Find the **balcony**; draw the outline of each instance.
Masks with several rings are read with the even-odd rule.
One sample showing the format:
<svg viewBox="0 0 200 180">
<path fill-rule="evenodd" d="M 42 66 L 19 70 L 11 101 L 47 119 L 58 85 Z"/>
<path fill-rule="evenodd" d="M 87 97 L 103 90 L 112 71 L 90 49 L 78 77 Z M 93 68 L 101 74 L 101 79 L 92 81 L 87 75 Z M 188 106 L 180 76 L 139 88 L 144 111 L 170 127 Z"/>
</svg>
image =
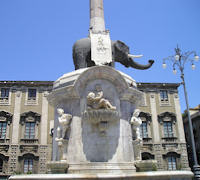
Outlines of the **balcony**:
<svg viewBox="0 0 200 180">
<path fill-rule="evenodd" d="M 163 137 L 162 139 L 162 143 L 176 143 L 177 141 L 177 137 L 171 136 L 167 136 L 169 137 Z"/>
<path fill-rule="evenodd" d="M 143 139 L 143 144 L 151 144 L 152 142 L 152 138 L 150 137 L 146 137 L 144 138 Z"/>
<path fill-rule="evenodd" d="M 0 138 L 0 143 L 3 144 L 9 144 L 10 143 L 10 139 Z"/>
<path fill-rule="evenodd" d="M 25 138 L 23 139 L 21 139 L 21 143 L 24 144 L 38 144 L 38 139 L 30 139 L 26 138 L 28 139 Z"/>
<path fill-rule="evenodd" d="M 0 105 L 9 105 L 9 98 L 7 97 L 0 97 Z"/>
</svg>

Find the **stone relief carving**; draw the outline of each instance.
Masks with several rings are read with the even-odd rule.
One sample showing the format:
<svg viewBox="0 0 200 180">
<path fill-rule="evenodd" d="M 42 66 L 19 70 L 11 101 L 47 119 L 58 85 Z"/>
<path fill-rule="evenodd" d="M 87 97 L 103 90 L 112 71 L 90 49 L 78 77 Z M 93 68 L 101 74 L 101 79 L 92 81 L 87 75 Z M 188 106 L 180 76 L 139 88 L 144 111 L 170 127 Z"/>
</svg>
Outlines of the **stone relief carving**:
<svg viewBox="0 0 200 180">
<path fill-rule="evenodd" d="M 93 125 L 97 125 L 99 130 L 101 134 L 105 134 L 106 131 L 108 127 L 108 122 L 115 121 L 118 119 L 119 119 L 119 115 L 117 111 L 116 112 L 116 107 L 111 104 L 108 99 L 103 98 L 103 94 L 104 96 L 102 89 L 100 85 L 96 85 L 95 88 L 95 92 L 90 91 L 87 96 L 86 98 L 87 102 L 87 108 L 85 112 L 83 114 L 84 119 L 86 119 L 92 123 Z"/>
<path fill-rule="evenodd" d="M 93 92 L 89 92 L 87 96 L 87 104 L 89 109 L 105 109 L 116 110 L 116 107 L 111 105 L 111 104 L 107 99 L 103 98 L 103 91 L 98 92 L 95 96 L 95 93 Z"/>
<path fill-rule="evenodd" d="M 60 160 L 67 160 L 67 156 L 65 152 L 64 151 L 65 146 L 66 148 L 67 142 L 66 135 L 68 131 L 70 128 L 71 121 L 72 119 L 72 115 L 68 114 L 65 114 L 63 109 L 59 108 L 58 107 L 57 112 L 59 116 L 58 118 L 59 126 L 57 128 L 57 136 L 55 140 L 58 142 L 58 146 L 60 155 Z"/>
</svg>

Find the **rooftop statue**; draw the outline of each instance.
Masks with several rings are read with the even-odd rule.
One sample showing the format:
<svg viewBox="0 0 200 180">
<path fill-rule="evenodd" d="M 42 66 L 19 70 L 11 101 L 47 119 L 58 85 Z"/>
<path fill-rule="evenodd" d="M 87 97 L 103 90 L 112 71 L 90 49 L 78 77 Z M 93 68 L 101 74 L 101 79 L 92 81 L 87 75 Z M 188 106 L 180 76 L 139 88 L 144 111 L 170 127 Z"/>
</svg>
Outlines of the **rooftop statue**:
<svg viewBox="0 0 200 180">
<path fill-rule="evenodd" d="M 108 65 L 114 67 L 115 62 L 118 62 L 122 64 L 126 67 L 131 67 L 136 69 L 140 69 L 142 70 L 150 68 L 155 61 L 151 60 L 150 59 L 147 65 L 143 65 L 138 63 L 133 60 L 142 56 L 143 55 L 131 55 L 128 46 L 123 42 L 119 40 L 115 41 L 110 40 L 109 30 L 105 30 L 104 12 L 103 7 L 103 0 L 90 0 L 90 24 L 89 37 L 81 39 L 75 42 L 73 49 L 73 59 L 76 70 L 82 68 L 84 68 L 99 65 Z"/>
</svg>

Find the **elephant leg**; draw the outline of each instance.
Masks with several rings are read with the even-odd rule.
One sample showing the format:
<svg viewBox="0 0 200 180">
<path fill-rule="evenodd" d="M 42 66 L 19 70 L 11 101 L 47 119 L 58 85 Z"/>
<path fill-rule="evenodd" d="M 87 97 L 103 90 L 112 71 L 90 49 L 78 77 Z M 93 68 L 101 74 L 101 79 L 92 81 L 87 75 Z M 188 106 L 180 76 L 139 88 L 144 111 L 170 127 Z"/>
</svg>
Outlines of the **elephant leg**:
<svg viewBox="0 0 200 180">
<path fill-rule="evenodd" d="M 91 60 L 91 51 L 89 51 L 86 56 L 86 61 L 87 65 L 86 63 L 87 67 L 90 67 L 95 66 L 95 62 Z"/>
<path fill-rule="evenodd" d="M 73 53 L 73 57 L 75 68 L 75 70 L 82 68 L 86 68 L 87 66 L 86 60 L 86 56 L 84 52 L 83 51 L 79 51 L 75 50 Z"/>
</svg>

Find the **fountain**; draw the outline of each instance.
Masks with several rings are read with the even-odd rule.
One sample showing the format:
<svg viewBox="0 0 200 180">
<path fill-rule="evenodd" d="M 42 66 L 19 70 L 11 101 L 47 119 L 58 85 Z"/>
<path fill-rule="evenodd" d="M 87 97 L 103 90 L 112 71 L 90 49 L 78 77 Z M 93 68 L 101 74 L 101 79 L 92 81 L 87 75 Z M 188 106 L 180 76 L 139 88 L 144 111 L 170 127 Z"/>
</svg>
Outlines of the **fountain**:
<svg viewBox="0 0 200 180">
<path fill-rule="evenodd" d="M 170 179 L 177 180 L 181 179 L 186 180 L 192 179 L 193 174 L 189 171 L 170 171 L 136 172 L 136 167 L 142 169 L 150 170 L 152 165 L 156 165 L 156 161 L 141 161 L 140 148 L 142 144 L 142 140 L 140 136 L 139 128 L 141 121 L 139 117 L 139 111 L 137 108 L 143 101 L 143 94 L 137 89 L 136 82 L 129 76 L 113 68 L 116 60 L 127 67 L 132 67 L 138 69 L 147 69 L 151 67 L 154 61 L 150 59 L 148 65 L 142 65 L 135 62 L 133 58 L 138 58 L 142 55 L 130 55 L 128 46 L 121 41 L 111 41 L 109 31 L 105 30 L 104 14 L 103 9 L 103 0 L 90 0 L 90 26 L 89 37 L 77 41 L 73 47 L 73 58 L 76 71 L 65 74 L 54 82 L 53 90 L 48 97 L 48 101 L 55 107 L 55 114 L 53 152 L 53 160 L 47 164 L 48 174 L 39 175 L 29 175 L 13 176 L 9 178 L 13 180 L 20 179 L 34 179 L 51 180 L 61 179 L 65 180 L 70 179 L 127 179 L 154 180 L 152 179 L 166 180 Z"/>
</svg>

